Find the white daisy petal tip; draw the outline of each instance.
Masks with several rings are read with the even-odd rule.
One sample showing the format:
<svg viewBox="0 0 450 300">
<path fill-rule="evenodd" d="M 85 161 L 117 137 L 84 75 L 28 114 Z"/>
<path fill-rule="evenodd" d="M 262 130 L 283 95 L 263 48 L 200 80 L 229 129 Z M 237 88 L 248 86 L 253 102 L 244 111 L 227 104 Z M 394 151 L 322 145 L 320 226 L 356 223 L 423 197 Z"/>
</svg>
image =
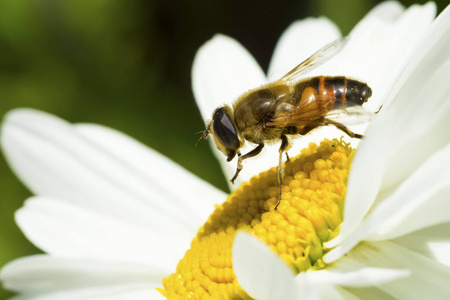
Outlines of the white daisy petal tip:
<svg viewBox="0 0 450 300">
<path fill-rule="evenodd" d="M 200 47 L 195 56 L 192 68 L 192 88 L 198 106 L 204 120 L 209 120 L 214 109 L 226 103 L 230 103 L 243 93 L 249 89 L 254 88 L 266 82 L 266 78 L 260 66 L 254 58 L 239 42 L 232 38 L 222 34 L 217 34 Z"/>
<path fill-rule="evenodd" d="M 232 49 L 233 47 L 240 46 L 238 42 L 233 38 L 224 34 L 216 33 L 208 40 L 201 46 L 199 48 L 194 59 L 194 67 L 196 63 L 196 59 L 201 59 L 204 57 L 211 57 L 215 53 L 228 49 Z"/>
<path fill-rule="evenodd" d="M 232 252 L 232 256 L 233 268 L 239 283 L 244 290 L 252 297 L 256 299 L 295 299 L 297 297 L 293 279 L 295 275 L 291 269 L 265 244 L 250 234 L 242 231 L 237 233 L 233 243 Z"/>
<path fill-rule="evenodd" d="M 372 16 L 387 21 L 392 21 L 396 19 L 403 12 L 404 8 L 402 4 L 396 1 L 384 1 L 376 6 L 369 12 L 368 16 Z"/>
<path fill-rule="evenodd" d="M 293 22 L 282 34 L 275 48 L 273 56 L 268 69 L 268 77 L 271 79 L 277 79 L 283 76 L 294 67 L 300 63 L 326 44 L 342 36 L 337 26 L 326 17 L 321 17 L 315 18 L 311 17 L 303 20 Z"/>
<path fill-rule="evenodd" d="M 3 123 L 7 120 L 9 121 L 14 120 L 17 118 L 21 118 L 36 115 L 40 115 L 44 114 L 47 115 L 49 114 L 32 108 L 22 107 L 24 108 L 16 108 L 9 111 L 5 114 Z"/>
<path fill-rule="evenodd" d="M 61 121 L 57 117 L 45 112 L 30 108 L 16 108 L 7 112 L 4 116 L 1 125 L 1 141 L 2 147 L 9 142 L 4 139 L 10 139 L 9 132 L 10 130 L 19 126 L 30 127 L 37 125 L 43 125 L 40 123 L 47 123 L 51 124 L 56 121 Z"/>
</svg>

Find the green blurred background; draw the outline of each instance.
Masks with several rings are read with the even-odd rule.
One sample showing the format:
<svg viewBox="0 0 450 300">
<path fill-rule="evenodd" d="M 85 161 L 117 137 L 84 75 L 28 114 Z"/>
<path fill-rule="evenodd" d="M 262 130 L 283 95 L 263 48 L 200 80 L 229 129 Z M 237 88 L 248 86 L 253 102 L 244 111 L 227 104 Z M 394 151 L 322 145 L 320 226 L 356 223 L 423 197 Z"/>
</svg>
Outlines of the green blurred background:
<svg viewBox="0 0 450 300">
<path fill-rule="evenodd" d="M 72 122 L 90 122 L 103 124 L 123 131 L 159 151 L 194 173 L 222 189 L 227 190 L 226 182 L 206 142 L 195 145 L 199 136 L 194 134 L 205 127 L 197 109 L 191 90 L 190 70 L 196 50 L 216 33 L 220 32 L 234 37 L 246 47 L 266 70 L 278 37 L 291 22 L 309 16 L 325 15 L 336 22 L 345 35 L 379 1 L 335 0 L 209 1 L 153 1 L 135 0 L 127 1 L 109 0 L 1 0 L 0 5 L 0 117 L 15 107 L 31 107 L 50 112 Z M 30 194 L 12 173 L 0 154 L 0 267 L 15 258 L 39 252 L 23 235 L 14 223 L 14 213 Z M 439 12 L 448 4 L 448 0 L 438 1 Z M 0 300 L 11 294 L 0 289 Z M 414 1 L 400 1 L 407 7 Z"/>
</svg>

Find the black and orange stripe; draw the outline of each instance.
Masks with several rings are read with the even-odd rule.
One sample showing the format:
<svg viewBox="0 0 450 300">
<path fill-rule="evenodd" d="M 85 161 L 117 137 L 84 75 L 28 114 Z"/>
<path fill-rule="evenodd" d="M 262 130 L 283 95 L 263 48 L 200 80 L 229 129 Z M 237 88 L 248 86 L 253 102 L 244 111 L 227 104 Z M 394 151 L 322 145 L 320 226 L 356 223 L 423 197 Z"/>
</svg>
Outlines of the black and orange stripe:
<svg viewBox="0 0 450 300">
<path fill-rule="evenodd" d="M 365 103 L 371 95 L 371 90 L 366 83 L 355 80 L 342 76 L 337 76 L 333 77 L 327 76 L 317 76 L 305 81 L 298 83 L 295 88 L 298 99 L 302 99 L 303 92 L 308 90 L 308 88 L 313 88 L 318 96 L 317 100 L 322 107 L 328 111 L 335 109 L 340 109 Z"/>
</svg>

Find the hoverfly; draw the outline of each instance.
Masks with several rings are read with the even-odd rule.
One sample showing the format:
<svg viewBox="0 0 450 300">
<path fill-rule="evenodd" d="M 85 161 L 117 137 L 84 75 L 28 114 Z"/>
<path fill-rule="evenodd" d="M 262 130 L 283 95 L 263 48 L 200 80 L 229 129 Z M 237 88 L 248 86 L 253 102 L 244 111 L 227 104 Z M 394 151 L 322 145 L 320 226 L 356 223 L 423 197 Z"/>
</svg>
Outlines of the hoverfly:
<svg viewBox="0 0 450 300">
<path fill-rule="evenodd" d="M 228 163 L 238 154 L 237 170 L 231 180 L 233 184 L 243 167 L 242 161 L 259 154 L 266 143 L 280 141 L 278 171 L 279 190 L 278 201 L 274 209 L 279 205 L 281 198 L 281 187 L 283 176 L 282 154 L 289 148 L 288 136 L 304 135 L 318 127 L 332 125 L 343 131 L 352 138 L 363 138 L 361 134 L 354 133 L 344 125 L 342 116 L 358 118 L 375 114 L 366 110 L 361 106 L 372 96 L 372 90 L 366 83 L 342 76 L 319 76 L 303 79 L 298 78 L 302 73 L 310 70 L 320 65 L 337 53 L 345 43 L 345 37 L 328 44 L 304 61 L 278 80 L 251 90 L 240 96 L 231 106 L 225 105 L 216 109 L 213 113 L 211 121 L 207 122 L 203 136 L 204 140 L 212 134 L 216 146 L 227 158 Z M 242 156 L 239 150 L 246 140 L 257 145 L 254 149 Z"/>
</svg>

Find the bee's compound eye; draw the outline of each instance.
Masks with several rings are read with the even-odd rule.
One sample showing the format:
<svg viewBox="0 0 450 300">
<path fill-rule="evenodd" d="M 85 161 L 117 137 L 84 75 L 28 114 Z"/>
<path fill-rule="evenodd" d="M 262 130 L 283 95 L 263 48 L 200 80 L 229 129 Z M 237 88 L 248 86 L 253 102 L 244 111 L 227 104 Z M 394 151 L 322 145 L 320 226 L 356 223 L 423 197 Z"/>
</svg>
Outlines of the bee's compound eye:
<svg viewBox="0 0 450 300">
<path fill-rule="evenodd" d="M 221 142 L 223 146 L 227 148 L 227 150 L 235 150 L 240 148 L 240 142 L 238 137 L 237 132 L 230 117 L 227 113 L 223 108 L 218 108 L 214 113 L 212 126 L 215 137 Z"/>
</svg>

